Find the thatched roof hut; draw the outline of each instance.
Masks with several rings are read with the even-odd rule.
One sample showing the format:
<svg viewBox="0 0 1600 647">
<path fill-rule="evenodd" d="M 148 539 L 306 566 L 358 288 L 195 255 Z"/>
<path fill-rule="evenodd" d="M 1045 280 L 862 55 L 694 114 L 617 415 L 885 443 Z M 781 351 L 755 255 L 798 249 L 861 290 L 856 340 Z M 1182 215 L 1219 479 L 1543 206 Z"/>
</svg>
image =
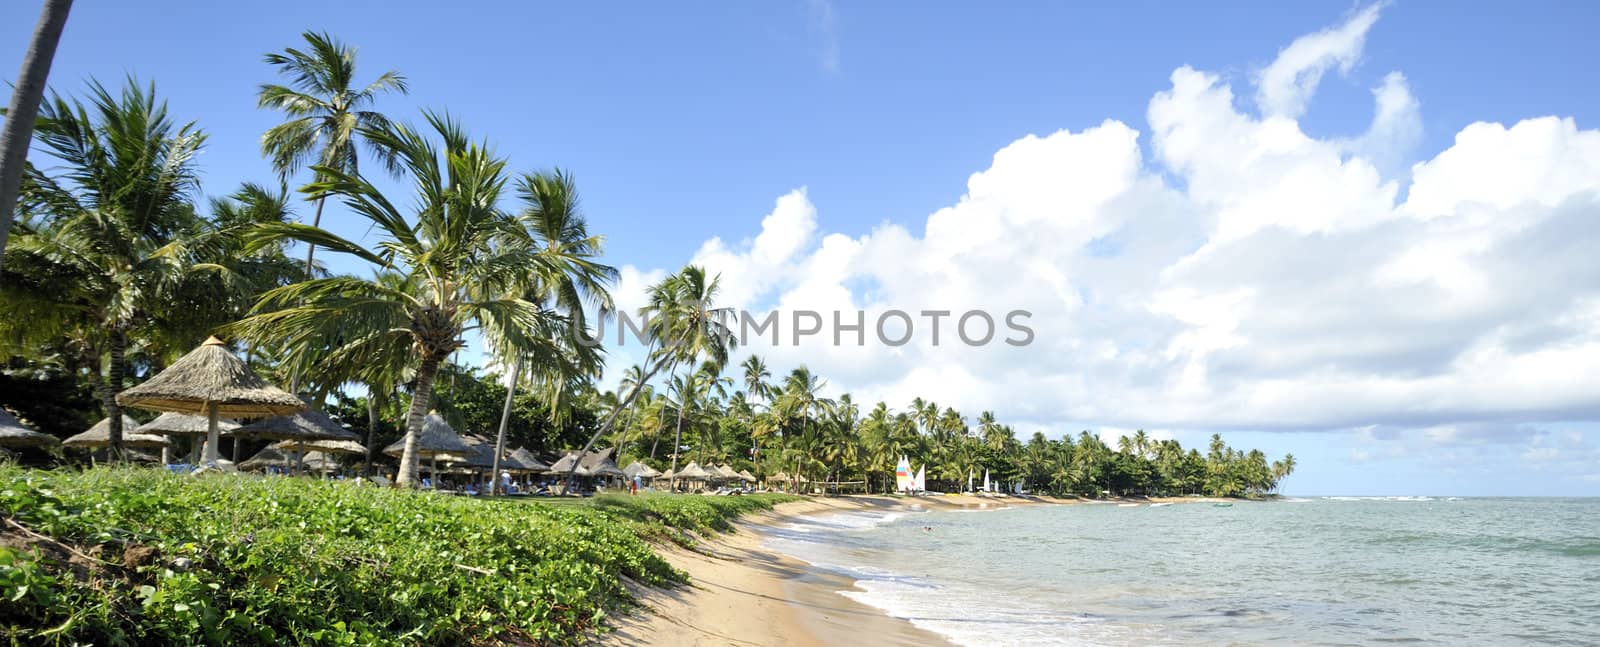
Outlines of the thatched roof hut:
<svg viewBox="0 0 1600 647">
<path fill-rule="evenodd" d="M 166 412 L 150 422 L 139 426 L 135 429 L 125 425 L 125 429 L 141 434 L 185 436 L 205 436 L 208 432 L 209 419 L 204 416 L 170 412 Z M 218 425 L 219 432 L 226 433 L 241 426 L 236 421 L 219 418 Z"/>
<path fill-rule="evenodd" d="M 296 413 L 266 418 L 244 425 L 224 434 L 238 438 L 305 441 L 327 440 L 357 442 L 361 439 L 358 435 L 344 428 L 325 413 L 310 408 Z"/>
<path fill-rule="evenodd" d="M 451 456 L 466 457 L 472 454 L 473 450 L 444 420 L 436 411 L 426 417 L 416 439 L 418 455 L 425 457 Z M 405 440 L 404 437 L 383 449 L 384 454 L 397 457 L 403 455 Z"/>
<path fill-rule="evenodd" d="M 62 444 L 67 447 L 89 449 L 107 446 L 110 442 L 110 418 L 103 418 L 86 431 L 68 438 Z M 136 429 L 143 429 L 133 418 L 123 415 L 123 427 L 126 431 L 123 435 L 123 443 L 124 447 L 143 448 L 159 448 L 169 446 L 172 442 L 164 436 L 144 433 Z"/>
<path fill-rule="evenodd" d="M 606 448 L 592 451 L 579 458 L 577 452 L 569 452 L 550 468 L 551 473 L 564 474 L 571 470 L 574 461 L 578 462 L 578 469 L 576 473 L 581 476 L 609 477 L 618 478 L 630 478 L 611 458 L 614 448 Z"/>
<path fill-rule="evenodd" d="M 713 474 L 715 478 L 730 480 L 742 480 L 737 472 L 733 470 L 728 465 L 724 464 L 711 467 L 707 471 Z"/>
<path fill-rule="evenodd" d="M 206 415 L 209 422 L 203 462 L 216 465 L 220 459 L 218 448 L 220 417 L 234 418 L 282 415 L 302 410 L 306 407 L 298 398 L 267 383 L 256 375 L 217 338 L 211 337 L 206 342 L 142 384 L 116 394 L 116 401 L 121 405 L 157 411 Z"/>
<path fill-rule="evenodd" d="M 51 435 L 32 430 L 7 411 L 0 409 L 0 447 L 10 447 L 15 448 L 52 446 L 60 443 L 59 439 Z"/>
<path fill-rule="evenodd" d="M 541 473 L 550 471 L 550 466 L 542 462 L 531 452 L 524 448 L 519 448 L 510 454 L 510 459 L 516 462 L 521 471 L 536 473 Z"/>
<path fill-rule="evenodd" d="M 753 475 L 746 470 L 740 470 L 737 474 L 741 480 L 746 482 L 753 483 L 759 480 Z"/>
</svg>

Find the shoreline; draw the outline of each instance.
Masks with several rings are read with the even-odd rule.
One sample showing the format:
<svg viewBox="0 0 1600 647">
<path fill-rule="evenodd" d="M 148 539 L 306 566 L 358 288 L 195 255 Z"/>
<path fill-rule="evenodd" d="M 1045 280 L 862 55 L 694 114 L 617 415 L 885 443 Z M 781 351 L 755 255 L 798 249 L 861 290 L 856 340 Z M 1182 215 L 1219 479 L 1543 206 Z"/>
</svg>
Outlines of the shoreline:
<svg viewBox="0 0 1600 647">
<path fill-rule="evenodd" d="M 821 571 L 800 560 L 764 547 L 765 529 L 797 518 L 834 512 L 895 509 L 903 504 L 889 497 L 855 497 L 815 498 L 781 504 L 771 511 L 744 517 L 735 522 L 735 532 L 699 537 L 694 549 L 659 545 L 656 550 L 675 567 L 690 574 L 690 584 L 672 588 L 629 586 L 642 605 L 635 613 L 610 619 L 615 630 L 599 638 L 600 645 L 653 645 L 676 647 L 723 645 L 796 646 L 825 646 L 858 642 L 863 635 L 873 635 L 875 643 L 904 646 L 951 646 L 950 641 L 839 593 L 854 587 L 852 579 Z"/>
<path fill-rule="evenodd" d="M 777 505 L 774 510 L 737 519 L 734 532 L 699 537 L 695 549 L 659 545 L 655 549 L 675 567 L 689 574 L 691 584 L 672 588 L 629 586 L 641 604 L 632 614 L 610 618 L 614 631 L 599 638 L 600 645 L 708 646 L 713 645 L 837 645 L 858 642 L 863 635 L 874 635 L 874 642 L 891 645 L 953 645 L 947 638 L 841 594 L 855 588 L 854 579 L 813 568 L 807 563 L 766 547 L 767 529 L 804 517 L 849 511 L 978 510 L 1040 505 L 1075 505 L 1221 502 L 1225 499 L 1186 497 L 1092 500 L 1031 496 L 984 496 L 963 494 L 938 496 L 853 495 L 834 497 L 813 497 Z"/>
</svg>

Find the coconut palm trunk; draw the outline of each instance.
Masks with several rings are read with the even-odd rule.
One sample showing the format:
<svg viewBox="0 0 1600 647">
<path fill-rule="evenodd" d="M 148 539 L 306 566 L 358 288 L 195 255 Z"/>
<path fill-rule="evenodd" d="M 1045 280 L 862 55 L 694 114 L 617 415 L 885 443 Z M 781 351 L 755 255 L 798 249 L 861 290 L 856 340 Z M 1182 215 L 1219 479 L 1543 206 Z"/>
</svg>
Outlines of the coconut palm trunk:
<svg viewBox="0 0 1600 647">
<path fill-rule="evenodd" d="M 688 405 L 688 398 L 684 397 L 678 408 L 676 419 L 675 432 L 675 440 L 671 450 L 671 454 L 672 458 L 670 471 L 675 475 L 672 480 L 672 484 L 675 488 L 676 474 L 678 467 L 678 456 L 681 446 L 681 435 L 684 416 L 684 412 Z"/>
<path fill-rule="evenodd" d="M 124 433 L 121 407 L 117 404 L 115 397 L 123 385 L 126 372 L 126 363 L 125 354 L 127 341 L 124 332 L 117 330 L 112 332 L 108 341 L 108 363 L 105 381 L 101 390 L 102 403 L 109 420 L 107 458 L 108 462 L 120 462 L 123 455 L 123 437 Z"/>
<path fill-rule="evenodd" d="M 508 429 L 515 391 L 522 372 L 522 359 L 520 355 L 514 362 L 510 375 L 511 379 L 507 387 L 507 392 L 499 425 L 492 463 L 488 493 L 492 496 L 498 493 L 500 486 L 499 476 L 501 464 L 501 457 L 505 450 L 505 441 Z"/>
<path fill-rule="evenodd" d="M 72 0 L 45 0 L 39 20 L 25 54 L 14 88 L 3 127 L 0 131 L 0 252 L 4 251 L 8 238 L 38 109 L 43 97 L 54 54 L 70 10 Z"/>
<path fill-rule="evenodd" d="M 368 427 L 366 439 L 363 469 L 362 474 L 370 477 L 372 470 L 375 432 L 378 423 L 377 402 L 377 390 L 370 384 L 367 401 Z"/>
<path fill-rule="evenodd" d="M 407 425 L 400 468 L 395 482 L 397 486 L 410 487 L 416 482 L 419 470 L 418 437 L 431 404 L 434 383 L 443 358 L 431 355 L 424 356 L 416 376 L 415 387 L 407 417 Z"/>
</svg>

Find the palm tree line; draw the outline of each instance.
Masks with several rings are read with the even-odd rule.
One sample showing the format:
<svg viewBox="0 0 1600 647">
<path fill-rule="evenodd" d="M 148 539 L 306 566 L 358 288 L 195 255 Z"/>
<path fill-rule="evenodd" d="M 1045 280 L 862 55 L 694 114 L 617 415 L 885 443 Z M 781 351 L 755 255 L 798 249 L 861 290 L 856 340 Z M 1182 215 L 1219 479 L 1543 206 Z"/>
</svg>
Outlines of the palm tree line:
<svg viewBox="0 0 1600 647">
<path fill-rule="evenodd" d="M 1069 494 L 1248 494 L 1269 492 L 1294 469 L 1292 456 L 1270 464 L 1259 451 L 1240 453 L 1215 438 L 1207 455 L 1137 433 L 1113 451 L 1089 433 L 1053 441 L 1037 433 L 1025 443 L 987 411 L 974 420 L 919 398 L 900 411 L 827 396 L 827 381 L 802 365 L 779 377 L 756 355 L 731 368 L 734 338 L 717 303 L 720 279 L 691 264 L 651 287 L 642 313 L 649 341 L 645 361 L 627 371 L 616 392 L 595 389 L 604 366 L 601 348 L 583 344 L 594 317 L 607 317 L 617 271 L 599 261 L 604 238 L 590 232 L 572 175 L 560 170 L 518 171 L 445 111 L 423 111 L 422 126 L 391 120 L 374 105 L 384 96 L 409 92 L 405 77 L 392 70 L 360 84 L 355 49 L 326 34 L 305 33 L 305 46 L 267 55 L 264 60 L 289 83 L 261 85 L 256 105 L 287 117 L 262 135 L 261 151 L 276 173 L 277 185 L 246 183 L 225 198 L 201 201 L 197 158 L 207 139 L 199 124 L 174 120 L 151 85 L 129 78 L 119 92 L 90 81 L 84 101 L 54 96 L 40 106 L 34 128 L 40 154 L 23 168 L 15 238 L 5 250 L 0 295 L 0 356 L 92 382 L 111 425 L 111 453 L 121 453 L 121 412 L 112 396 L 159 369 L 211 333 L 223 336 L 258 370 L 317 402 L 357 403 L 371 444 L 382 419 L 399 418 L 404 440 L 397 483 L 417 481 L 417 433 L 431 408 L 452 404 L 437 391 L 476 378 L 451 359 L 475 336 L 508 377 L 496 431 L 496 457 L 503 453 L 519 393 L 538 397 L 538 410 L 555 424 L 587 419 L 585 450 L 603 446 L 674 472 L 690 461 L 739 464 L 766 475 L 786 473 L 795 481 L 864 482 L 870 490 L 888 490 L 900 455 L 930 466 L 932 484 L 955 490 L 974 472 L 1036 491 Z M 371 225 L 366 239 L 352 240 L 320 226 L 329 200 Z M 362 150 L 406 189 L 388 194 L 362 174 Z M 355 274 L 333 274 L 315 263 L 317 249 L 366 265 Z M 298 222 L 295 196 L 313 204 L 310 223 Z M 288 257 L 292 243 L 306 245 L 304 263 Z"/>
<path fill-rule="evenodd" d="M 941 491 L 964 491 L 970 475 L 980 481 L 986 473 L 1008 491 L 1014 486 L 1036 493 L 1085 496 L 1161 495 L 1253 496 L 1271 493 L 1296 467 L 1292 454 L 1271 463 L 1260 450 L 1242 451 L 1229 447 L 1215 434 L 1205 455 L 1172 439 L 1156 440 L 1143 430 L 1120 437 L 1115 449 L 1088 431 L 1054 440 L 1037 431 L 1025 441 L 987 410 L 974 418 L 919 397 L 898 412 L 882 401 L 865 409 L 848 394 L 825 398 L 826 381 L 802 365 L 774 380 L 762 357 L 750 355 L 739 366 L 743 390 L 735 390 L 713 362 L 674 378 L 669 389 L 646 389 L 627 409 L 626 422 L 613 438 L 624 460 L 637 459 L 662 468 L 670 468 L 663 453 L 677 453 L 701 463 L 727 463 L 768 475 L 783 473 L 792 479 L 826 483 L 855 482 L 874 492 L 894 491 L 894 467 L 902 456 L 927 467 L 929 487 Z M 633 389 L 640 367 L 632 367 L 620 387 Z M 684 420 L 684 428 L 661 424 L 663 419 Z M 598 402 L 616 401 L 602 394 Z"/>
</svg>

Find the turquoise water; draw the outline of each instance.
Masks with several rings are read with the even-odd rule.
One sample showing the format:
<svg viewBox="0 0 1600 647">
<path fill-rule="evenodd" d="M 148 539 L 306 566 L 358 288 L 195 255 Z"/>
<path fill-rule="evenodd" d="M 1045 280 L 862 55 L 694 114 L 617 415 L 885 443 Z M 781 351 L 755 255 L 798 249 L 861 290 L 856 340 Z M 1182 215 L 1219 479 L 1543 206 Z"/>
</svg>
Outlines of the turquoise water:
<svg viewBox="0 0 1600 647">
<path fill-rule="evenodd" d="M 1105 504 L 1018 507 L 983 511 L 852 512 L 820 517 L 772 530 L 768 546 L 855 579 L 860 590 L 842 593 L 965 645 L 1281 644 L 1600 645 L 1600 499 L 1519 499 L 1396 497 L 1299 499 L 1219 508 L 1206 504 L 1128 507 Z"/>
</svg>

